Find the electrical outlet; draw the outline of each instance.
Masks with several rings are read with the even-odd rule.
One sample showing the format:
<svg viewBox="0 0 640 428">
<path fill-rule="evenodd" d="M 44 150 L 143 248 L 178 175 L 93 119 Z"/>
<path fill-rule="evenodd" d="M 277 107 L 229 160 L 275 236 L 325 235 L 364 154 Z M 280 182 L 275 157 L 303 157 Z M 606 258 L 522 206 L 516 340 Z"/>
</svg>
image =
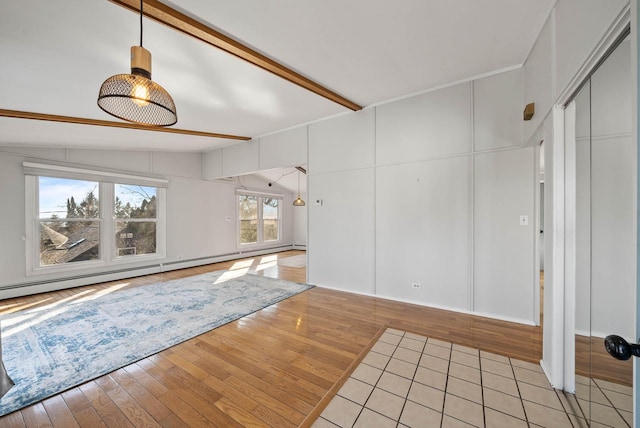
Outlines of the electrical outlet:
<svg viewBox="0 0 640 428">
<path fill-rule="evenodd" d="M 411 285 L 413 289 L 421 289 L 421 284 L 419 283 L 412 283 Z"/>
</svg>

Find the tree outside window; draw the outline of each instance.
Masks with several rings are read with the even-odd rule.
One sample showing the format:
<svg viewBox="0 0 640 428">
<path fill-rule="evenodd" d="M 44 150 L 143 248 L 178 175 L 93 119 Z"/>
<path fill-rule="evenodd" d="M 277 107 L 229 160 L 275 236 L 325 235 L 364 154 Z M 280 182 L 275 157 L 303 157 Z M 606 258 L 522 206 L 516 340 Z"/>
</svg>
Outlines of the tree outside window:
<svg viewBox="0 0 640 428">
<path fill-rule="evenodd" d="M 275 198 L 263 198 L 262 212 L 263 214 L 263 239 L 265 242 L 270 241 L 279 241 L 279 212 L 280 200 Z"/>
<path fill-rule="evenodd" d="M 114 204 L 116 256 L 121 257 L 156 253 L 157 205 L 157 188 L 136 185 L 114 184 Z"/>
<path fill-rule="evenodd" d="M 101 226 L 100 213 L 99 182 L 47 177 L 39 177 L 38 207 L 39 217 L 40 254 L 39 266 L 48 266 L 92 260 L 98 260 L 100 256 L 100 230 Z"/>
</svg>

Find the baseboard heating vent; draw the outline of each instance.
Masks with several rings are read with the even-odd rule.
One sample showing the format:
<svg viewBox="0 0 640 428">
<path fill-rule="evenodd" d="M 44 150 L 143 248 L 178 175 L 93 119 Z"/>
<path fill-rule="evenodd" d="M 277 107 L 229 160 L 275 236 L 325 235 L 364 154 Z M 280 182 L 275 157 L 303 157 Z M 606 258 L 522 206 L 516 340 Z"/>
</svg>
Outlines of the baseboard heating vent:
<svg viewBox="0 0 640 428">
<path fill-rule="evenodd" d="M 0 286 L 0 291 L 18 288 L 43 285 L 69 281 L 79 280 L 108 275 L 114 275 L 142 270 L 152 269 L 156 268 L 157 269 L 161 268 L 161 264 L 150 265 L 111 270 L 105 272 L 101 272 L 78 275 L 54 279 L 48 279 L 37 281 L 33 281 L 22 283 Z"/>
<path fill-rule="evenodd" d="M 130 277 L 162 272 L 169 270 L 173 270 L 223 261 L 232 260 L 236 258 L 257 256 L 268 253 L 285 251 L 293 249 L 293 245 L 284 245 L 275 247 L 263 248 L 245 252 L 239 251 L 216 255 L 153 264 L 149 265 L 126 268 L 111 270 L 103 272 L 90 273 L 51 279 L 4 285 L 0 286 L 0 291 L 13 290 L 23 288 L 44 286 L 58 284 L 55 289 L 69 288 L 69 286 L 78 286 L 89 284 L 89 282 L 82 284 L 77 283 L 72 285 L 73 281 L 80 281 L 99 277 L 103 277 L 99 282 L 128 278 L 129 276 L 123 276 L 123 274 L 138 272 Z M 65 283 L 70 285 L 65 286 L 59 286 Z M 115 277 L 118 279 L 110 279 Z"/>
<path fill-rule="evenodd" d="M 212 256 L 207 256 L 195 258 L 178 260 L 164 263 L 162 264 L 164 267 L 178 264 L 190 263 L 227 257 L 234 256 L 239 256 L 243 253 L 239 252 L 232 252 L 234 253 L 229 253 Z"/>
<path fill-rule="evenodd" d="M 226 259 L 220 261 L 225 261 L 230 260 L 234 257 L 250 257 L 255 255 L 259 255 L 276 251 L 285 251 L 290 250 L 295 246 L 291 245 L 283 245 L 274 247 L 264 248 L 248 251 L 240 251 L 216 255 L 214 256 L 207 256 L 195 258 L 178 260 L 167 262 L 162 264 L 163 267 L 175 265 L 187 264 L 205 261 L 215 262 L 213 260 Z"/>
</svg>

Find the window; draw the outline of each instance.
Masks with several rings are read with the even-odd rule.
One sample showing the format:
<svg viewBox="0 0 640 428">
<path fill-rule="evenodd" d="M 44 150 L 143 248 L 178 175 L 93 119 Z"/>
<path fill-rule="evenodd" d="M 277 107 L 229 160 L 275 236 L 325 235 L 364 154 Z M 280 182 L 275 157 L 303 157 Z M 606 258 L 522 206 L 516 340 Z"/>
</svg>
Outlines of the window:
<svg viewBox="0 0 640 428">
<path fill-rule="evenodd" d="M 100 260 L 100 230 L 99 183 L 94 181 L 86 181 L 47 177 L 39 177 L 39 201 L 38 199 L 40 258 L 39 265 L 44 266 L 93 260 Z"/>
<path fill-rule="evenodd" d="M 239 195 L 239 212 L 240 234 L 240 243 L 245 244 L 258 243 L 258 197 L 246 195 Z"/>
<path fill-rule="evenodd" d="M 114 217 L 116 252 L 117 257 L 131 256 L 156 253 L 157 215 L 157 188 L 151 187 L 119 184 L 115 184 Z"/>
<path fill-rule="evenodd" d="M 238 195 L 238 205 L 239 241 L 240 245 L 261 244 L 275 243 L 281 240 L 281 229 L 280 231 L 282 197 L 273 195 L 243 193 Z"/>
<path fill-rule="evenodd" d="M 262 220 L 263 240 L 266 242 L 275 241 L 279 241 L 279 214 L 280 200 L 276 198 L 266 198 L 262 198 Z"/>
<path fill-rule="evenodd" d="M 162 179 L 147 178 L 66 167 L 36 164 L 24 162 L 25 173 L 27 218 L 27 270 L 30 274 L 77 269 L 164 257 L 164 198 L 167 181 Z M 159 186 L 153 186 L 157 180 Z"/>
</svg>

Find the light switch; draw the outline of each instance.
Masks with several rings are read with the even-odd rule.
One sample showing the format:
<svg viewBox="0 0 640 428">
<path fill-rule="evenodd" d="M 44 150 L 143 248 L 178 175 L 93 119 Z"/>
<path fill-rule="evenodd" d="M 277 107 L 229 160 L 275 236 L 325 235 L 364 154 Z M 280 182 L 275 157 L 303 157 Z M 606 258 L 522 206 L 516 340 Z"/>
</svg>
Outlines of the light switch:
<svg viewBox="0 0 640 428">
<path fill-rule="evenodd" d="M 528 216 L 526 215 L 521 215 L 520 218 L 520 223 L 518 223 L 522 226 L 524 226 L 528 225 Z"/>
<path fill-rule="evenodd" d="M 322 206 L 323 202 L 322 199 L 316 199 L 314 203 L 315 206 Z"/>
</svg>

